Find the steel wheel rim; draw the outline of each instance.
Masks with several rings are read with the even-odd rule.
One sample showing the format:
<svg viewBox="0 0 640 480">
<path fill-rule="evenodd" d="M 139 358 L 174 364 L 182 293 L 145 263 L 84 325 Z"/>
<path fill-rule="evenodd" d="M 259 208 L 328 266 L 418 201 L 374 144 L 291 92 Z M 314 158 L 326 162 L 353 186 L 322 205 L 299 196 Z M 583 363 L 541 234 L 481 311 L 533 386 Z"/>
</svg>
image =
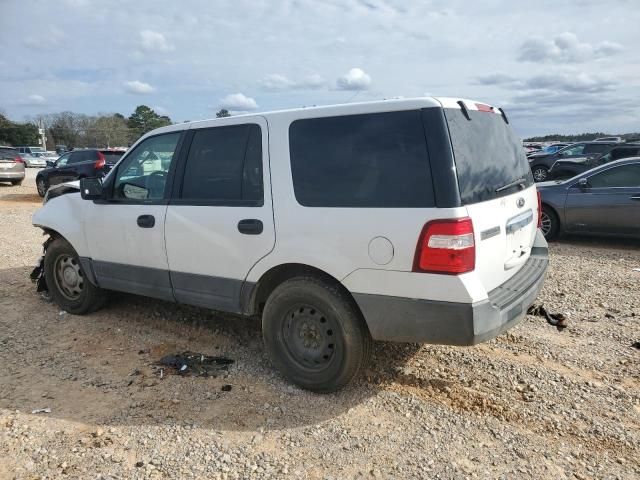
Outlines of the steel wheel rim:
<svg viewBox="0 0 640 480">
<path fill-rule="evenodd" d="M 535 168 L 533 172 L 534 179 L 537 181 L 541 181 L 545 180 L 547 176 L 547 172 L 545 169 L 541 168 Z"/>
<path fill-rule="evenodd" d="M 282 336 L 288 355 L 299 367 L 309 370 L 324 370 L 336 356 L 338 326 L 335 320 L 315 307 L 300 304 L 289 310 L 284 319 L 282 330 Z"/>
<path fill-rule="evenodd" d="M 541 229 L 544 236 L 546 237 L 551 230 L 552 226 L 552 222 L 551 218 L 548 214 L 543 211 L 541 214 Z"/>
<path fill-rule="evenodd" d="M 62 254 L 57 257 L 54 264 L 54 280 L 59 291 L 66 299 L 74 301 L 78 299 L 82 293 L 84 285 L 84 278 L 78 261 L 70 255 L 66 254 Z"/>
<path fill-rule="evenodd" d="M 44 185 L 44 181 L 42 180 L 41 180 L 37 182 L 37 186 L 38 192 L 42 195 L 44 195 L 45 191 Z"/>
</svg>

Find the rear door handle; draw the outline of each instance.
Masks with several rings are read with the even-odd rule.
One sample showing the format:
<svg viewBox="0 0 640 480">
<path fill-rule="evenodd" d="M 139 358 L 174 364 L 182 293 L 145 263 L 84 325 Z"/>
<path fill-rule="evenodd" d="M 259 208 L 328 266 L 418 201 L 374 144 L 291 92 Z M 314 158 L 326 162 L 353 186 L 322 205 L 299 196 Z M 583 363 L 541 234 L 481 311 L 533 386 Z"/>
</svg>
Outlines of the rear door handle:
<svg viewBox="0 0 640 480">
<path fill-rule="evenodd" d="M 260 235 L 263 231 L 263 224 L 261 220 L 255 219 L 244 219 L 238 222 L 238 228 L 239 232 L 244 234 L 251 235 Z"/>
<path fill-rule="evenodd" d="M 153 228 L 155 225 L 155 217 L 152 215 L 140 215 L 137 219 L 137 225 L 142 228 Z"/>
<path fill-rule="evenodd" d="M 631 197 L 629 197 L 633 200 L 640 201 L 640 195 L 636 195 Z"/>
</svg>

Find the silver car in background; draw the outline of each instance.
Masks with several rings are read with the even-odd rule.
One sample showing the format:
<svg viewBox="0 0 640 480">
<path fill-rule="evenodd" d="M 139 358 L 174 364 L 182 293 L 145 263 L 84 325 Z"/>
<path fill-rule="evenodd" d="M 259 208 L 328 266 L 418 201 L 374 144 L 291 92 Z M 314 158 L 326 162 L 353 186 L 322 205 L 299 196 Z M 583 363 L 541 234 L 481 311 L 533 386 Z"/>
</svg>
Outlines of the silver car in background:
<svg viewBox="0 0 640 480">
<path fill-rule="evenodd" d="M 25 164 L 18 152 L 16 148 L 0 146 L 0 182 L 9 182 L 13 185 L 20 185 L 25 177 Z"/>
</svg>

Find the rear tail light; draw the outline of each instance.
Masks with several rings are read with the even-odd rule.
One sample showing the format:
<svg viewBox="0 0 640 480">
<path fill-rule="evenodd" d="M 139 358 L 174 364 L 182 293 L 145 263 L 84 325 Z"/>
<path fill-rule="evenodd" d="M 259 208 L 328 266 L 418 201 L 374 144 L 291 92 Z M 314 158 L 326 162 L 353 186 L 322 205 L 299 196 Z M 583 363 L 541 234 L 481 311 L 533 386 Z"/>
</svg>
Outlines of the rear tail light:
<svg viewBox="0 0 640 480">
<path fill-rule="evenodd" d="M 98 156 L 98 160 L 95 162 L 94 167 L 97 170 L 101 169 L 105 167 L 105 156 L 101 153 L 103 152 L 97 152 Z"/>
<path fill-rule="evenodd" d="M 18 163 L 25 163 L 23 159 L 22 160 L 21 156 L 17 155 L 14 159 L 15 162 Z"/>
<path fill-rule="evenodd" d="M 475 267 L 475 246 L 472 220 L 467 218 L 435 220 L 427 223 L 423 228 L 419 238 L 414 259 L 413 272 L 423 272 L 455 275 L 473 271 Z"/>
<path fill-rule="evenodd" d="M 542 211 L 541 196 L 540 191 L 537 191 L 538 210 L 537 227 L 537 228 L 541 228 L 542 224 Z"/>
</svg>

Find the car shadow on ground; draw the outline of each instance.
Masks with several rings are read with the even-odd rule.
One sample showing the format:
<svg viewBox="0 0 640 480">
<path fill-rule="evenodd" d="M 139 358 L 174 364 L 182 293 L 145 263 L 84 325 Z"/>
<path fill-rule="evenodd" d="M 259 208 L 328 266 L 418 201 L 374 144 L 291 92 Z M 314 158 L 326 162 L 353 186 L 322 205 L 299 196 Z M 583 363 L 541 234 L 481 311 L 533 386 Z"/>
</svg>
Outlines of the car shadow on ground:
<svg viewBox="0 0 640 480">
<path fill-rule="evenodd" d="M 376 343 L 371 363 L 360 379 L 340 392 L 322 395 L 304 391 L 287 382 L 271 365 L 262 344 L 259 320 L 226 315 L 203 309 L 113 292 L 106 308 L 88 316 L 76 316 L 61 312 L 57 306 L 42 299 L 28 279 L 29 268 L 0 270 L 0 308 L 4 313 L 0 318 L 0 359 L 7 368 L 0 378 L 0 408 L 29 412 L 38 408 L 51 408 L 50 417 L 91 424 L 112 425 L 194 425 L 221 431 L 276 430 L 317 424 L 345 414 L 364 403 L 391 382 L 407 383 L 398 372 L 419 350 L 419 345 Z M 231 358 L 236 364 L 215 378 L 183 377 L 163 370 L 162 378 L 156 362 L 164 355 L 188 350 Z"/>
<path fill-rule="evenodd" d="M 20 203 L 42 203 L 42 198 L 38 194 L 24 193 L 4 193 L 7 191 L 0 190 L 0 201 Z"/>
<path fill-rule="evenodd" d="M 550 242 L 551 245 L 566 246 L 574 245 L 584 247 L 591 247 L 599 249 L 605 249 L 609 250 L 614 249 L 627 250 L 631 249 L 636 251 L 640 246 L 640 238 L 604 236 L 595 236 L 572 234 L 564 234 L 555 240 Z"/>
</svg>

